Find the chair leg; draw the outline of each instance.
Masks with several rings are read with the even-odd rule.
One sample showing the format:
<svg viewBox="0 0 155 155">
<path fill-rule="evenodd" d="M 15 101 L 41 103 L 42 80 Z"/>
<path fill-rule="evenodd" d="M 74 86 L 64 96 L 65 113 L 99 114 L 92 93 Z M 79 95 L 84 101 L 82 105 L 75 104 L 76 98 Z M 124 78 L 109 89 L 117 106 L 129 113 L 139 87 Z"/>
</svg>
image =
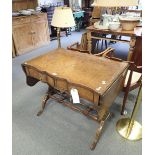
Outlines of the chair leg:
<svg viewBox="0 0 155 155">
<path fill-rule="evenodd" d="M 133 71 L 130 71 L 129 80 L 128 78 L 127 86 L 125 90 L 125 94 L 124 95 L 122 107 L 121 111 L 121 115 L 124 115 L 124 112 L 127 99 L 130 89 L 131 82 L 132 78 Z"/>
<path fill-rule="evenodd" d="M 98 49 L 99 43 L 99 39 L 96 44 L 97 46 L 97 51 Z"/>
<path fill-rule="evenodd" d="M 105 46 L 107 50 L 108 45 L 107 44 L 107 40 L 105 40 Z"/>
<path fill-rule="evenodd" d="M 101 49 L 103 50 L 103 41 L 102 39 Z"/>
</svg>

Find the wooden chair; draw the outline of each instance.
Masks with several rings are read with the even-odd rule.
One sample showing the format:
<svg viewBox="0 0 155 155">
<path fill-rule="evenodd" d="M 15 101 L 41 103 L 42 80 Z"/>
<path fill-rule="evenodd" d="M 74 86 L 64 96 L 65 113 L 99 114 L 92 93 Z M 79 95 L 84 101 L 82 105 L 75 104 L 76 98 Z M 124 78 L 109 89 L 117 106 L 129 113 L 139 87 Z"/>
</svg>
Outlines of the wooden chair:
<svg viewBox="0 0 155 155">
<path fill-rule="evenodd" d="M 67 47 L 67 49 L 72 50 L 73 50 L 85 53 L 89 53 L 89 51 L 87 49 L 87 42 L 88 44 L 87 39 L 87 33 L 83 33 L 81 39 L 81 43 L 77 42 L 76 42 L 71 45 Z M 98 48 L 98 44 L 99 40 L 93 40 L 92 43 L 92 49 L 96 50 L 94 49 Z M 91 52 L 90 54 L 92 54 Z"/>
<path fill-rule="evenodd" d="M 89 52 L 87 49 L 87 42 L 88 44 L 87 39 L 87 33 L 83 33 L 81 39 L 81 43 L 77 42 L 76 42 L 71 45 L 67 47 L 67 49 L 72 50 L 79 51 L 80 52 L 89 53 Z M 97 49 L 98 50 L 99 45 L 99 41 L 101 40 L 95 39 L 93 40 L 92 41 L 92 51 L 94 51 Z M 107 49 L 107 43 L 105 43 L 106 47 Z M 92 53 L 89 54 L 96 54 L 94 52 Z M 101 47 L 103 47 L 103 42 L 102 45 Z"/>
<path fill-rule="evenodd" d="M 71 45 L 67 47 L 67 49 L 80 52 L 85 53 L 91 54 L 93 53 L 90 53 L 87 49 L 87 33 L 83 33 L 82 35 L 81 42 L 82 43 L 76 42 Z M 103 56 L 103 54 L 114 50 L 115 49 L 108 47 L 110 48 L 108 48 L 102 52 L 101 52 L 97 54 L 93 54 L 94 55 L 99 56 Z"/>
<path fill-rule="evenodd" d="M 84 33 L 82 34 L 81 43 L 77 42 L 73 43 L 73 44 L 67 47 L 67 49 L 81 52 L 85 53 L 89 53 L 89 51 L 87 49 L 87 33 Z"/>
<path fill-rule="evenodd" d="M 100 20 L 101 13 L 102 9 L 101 7 L 94 7 L 92 13 L 92 17 L 90 19 L 90 25 L 92 25 L 96 22 Z"/>
<path fill-rule="evenodd" d="M 99 21 L 102 13 L 105 12 L 105 14 L 107 9 L 100 7 L 94 7 L 92 13 L 92 17 L 90 19 L 90 25 L 93 25 L 94 23 Z M 108 47 L 107 42 L 107 40 L 102 40 L 101 41 L 101 47 L 103 50 L 103 42 L 105 41 L 105 47 L 107 48 Z M 99 37 L 104 37 L 104 39 L 107 35 L 106 34 L 102 34 L 101 36 L 101 33 Z M 100 39 L 97 43 L 97 49 L 99 45 L 99 43 Z"/>
<path fill-rule="evenodd" d="M 121 113 L 123 116 L 125 107 L 129 91 L 133 90 L 134 89 L 135 89 L 140 86 L 141 81 L 142 77 L 142 38 L 140 37 L 138 37 L 136 41 L 136 44 L 134 53 L 132 57 L 131 61 L 128 61 L 130 64 L 129 70 L 128 70 L 126 78 L 124 84 L 124 89 L 123 89 L 125 92 L 122 106 Z M 110 59 L 118 59 L 116 60 L 124 61 L 116 57 L 115 56 L 114 50 L 110 50 L 110 51 L 104 53 L 103 56 L 104 56 Z"/>
</svg>

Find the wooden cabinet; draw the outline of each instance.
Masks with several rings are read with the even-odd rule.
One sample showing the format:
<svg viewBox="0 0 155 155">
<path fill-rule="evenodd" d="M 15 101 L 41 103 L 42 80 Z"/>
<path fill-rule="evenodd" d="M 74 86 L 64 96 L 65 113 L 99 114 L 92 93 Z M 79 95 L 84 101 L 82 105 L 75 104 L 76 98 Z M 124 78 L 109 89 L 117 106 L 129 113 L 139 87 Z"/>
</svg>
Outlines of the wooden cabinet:
<svg viewBox="0 0 155 155">
<path fill-rule="evenodd" d="M 49 29 L 48 28 L 47 17 L 45 13 L 42 13 L 38 15 L 27 16 L 21 17 L 17 17 L 13 18 L 13 41 L 16 55 L 20 55 L 30 51 L 31 50 L 47 44 L 50 43 Z"/>
<path fill-rule="evenodd" d="M 17 11 L 27 9 L 35 9 L 38 5 L 38 0 L 12 0 L 12 11 Z"/>
<path fill-rule="evenodd" d="M 32 24 L 32 35 L 34 46 L 37 47 L 44 45 L 49 42 L 49 34 L 48 30 L 49 31 L 48 27 L 48 23 L 43 21 L 37 21 L 33 23 Z"/>
<path fill-rule="evenodd" d="M 16 26 L 18 27 L 13 28 L 13 37 L 15 45 L 16 53 L 18 55 L 20 55 L 26 52 L 31 50 L 32 49 L 33 49 L 32 35 L 31 32 L 31 25 L 29 24 L 22 24 L 20 25 Z"/>
</svg>

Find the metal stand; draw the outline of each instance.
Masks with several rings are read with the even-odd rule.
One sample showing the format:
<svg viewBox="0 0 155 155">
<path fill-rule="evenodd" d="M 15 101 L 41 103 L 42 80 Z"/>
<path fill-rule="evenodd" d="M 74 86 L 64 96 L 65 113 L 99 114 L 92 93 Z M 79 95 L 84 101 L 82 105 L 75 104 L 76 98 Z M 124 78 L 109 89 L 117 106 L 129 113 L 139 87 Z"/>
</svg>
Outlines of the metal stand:
<svg viewBox="0 0 155 155">
<path fill-rule="evenodd" d="M 134 141 L 142 139 L 142 128 L 141 124 L 134 120 L 135 118 L 136 113 L 137 115 L 137 109 L 138 111 L 141 102 L 142 96 L 142 83 L 141 86 L 140 86 L 136 102 L 132 113 L 131 118 L 124 118 L 119 120 L 116 125 L 116 129 L 119 134 L 124 138 L 128 140 Z"/>
<path fill-rule="evenodd" d="M 60 35 L 60 28 L 58 26 L 57 30 L 57 34 L 58 44 L 58 48 L 61 48 Z"/>
</svg>

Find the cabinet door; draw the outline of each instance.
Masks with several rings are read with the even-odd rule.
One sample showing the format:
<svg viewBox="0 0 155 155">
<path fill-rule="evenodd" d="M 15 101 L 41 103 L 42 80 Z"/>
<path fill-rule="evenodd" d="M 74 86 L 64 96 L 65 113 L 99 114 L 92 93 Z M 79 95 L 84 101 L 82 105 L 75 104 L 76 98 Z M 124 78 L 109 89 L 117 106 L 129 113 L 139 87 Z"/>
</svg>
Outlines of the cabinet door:
<svg viewBox="0 0 155 155">
<path fill-rule="evenodd" d="M 47 21 L 43 20 L 41 21 L 37 21 L 33 23 L 32 24 L 32 33 L 34 45 L 35 47 L 39 47 L 43 45 L 45 45 L 49 43 L 50 43 L 50 37 L 49 32 L 48 25 Z"/>
<path fill-rule="evenodd" d="M 15 44 L 16 52 L 17 55 L 20 55 L 24 53 L 29 51 L 34 48 L 33 42 L 32 39 L 31 25 L 29 24 L 23 24 L 19 25 L 15 27 L 13 27 L 13 39 Z"/>
</svg>

